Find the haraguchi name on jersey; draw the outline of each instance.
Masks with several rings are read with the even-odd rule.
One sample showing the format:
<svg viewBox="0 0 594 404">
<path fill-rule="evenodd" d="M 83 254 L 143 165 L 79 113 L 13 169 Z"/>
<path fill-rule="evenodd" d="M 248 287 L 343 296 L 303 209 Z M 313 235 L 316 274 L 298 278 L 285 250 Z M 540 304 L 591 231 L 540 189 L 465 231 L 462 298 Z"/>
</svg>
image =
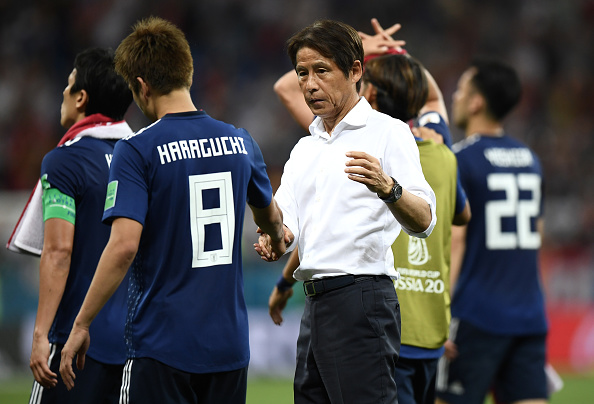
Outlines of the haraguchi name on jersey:
<svg viewBox="0 0 594 404">
<path fill-rule="evenodd" d="M 528 167 L 532 165 L 534 161 L 530 150 L 523 148 L 488 148 L 484 150 L 485 157 L 493 166 L 504 167 Z"/>
<path fill-rule="evenodd" d="M 183 140 L 167 143 L 156 147 L 160 158 L 161 164 L 165 164 L 179 160 L 186 159 L 204 158 L 236 154 L 248 154 L 244 144 L 244 139 L 240 137 L 214 137 L 216 138 L 199 139 Z"/>
</svg>

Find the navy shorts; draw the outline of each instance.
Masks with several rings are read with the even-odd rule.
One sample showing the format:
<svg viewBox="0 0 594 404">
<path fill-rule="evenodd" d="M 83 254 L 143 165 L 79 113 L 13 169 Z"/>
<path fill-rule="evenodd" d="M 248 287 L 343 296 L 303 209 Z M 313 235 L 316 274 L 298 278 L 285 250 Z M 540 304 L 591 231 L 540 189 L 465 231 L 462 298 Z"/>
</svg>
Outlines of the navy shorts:
<svg viewBox="0 0 594 404">
<path fill-rule="evenodd" d="M 443 357 L 439 360 L 436 388 L 437 397 L 451 404 L 482 404 L 488 392 L 492 389 L 498 402 L 511 402 L 530 399 L 548 399 L 545 368 L 546 334 L 514 336 L 500 335 L 488 333 L 464 321 L 453 321 L 453 326 L 450 338 L 457 345 L 458 355 L 452 362 Z"/>
<path fill-rule="evenodd" d="M 435 404 L 435 390 L 436 372 L 438 359 L 412 359 L 400 357 L 396 365 L 396 372 L 395 372 L 398 395 L 398 404 Z"/>
<path fill-rule="evenodd" d="M 68 392 L 61 378 L 59 368 L 63 344 L 50 344 L 50 356 L 49 361 L 50 369 L 58 375 L 58 385 L 53 388 L 45 388 L 35 381 L 33 386 L 29 404 L 61 404 L 74 403 L 97 404 L 118 404 L 123 370 L 124 365 L 109 365 L 96 361 L 88 356 L 85 359 L 85 365 L 83 370 L 78 370 L 74 364 L 73 368 L 76 376 L 74 388 Z"/>
<path fill-rule="evenodd" d="M 173 403 L 180 404 L 245 404 L 247 387 L 247 367 L 232 371 L 200 374 L 190 373 L 173 368 L 151 358 L 140 358 L 138 359 L 129 359 L 125 366 L 120 400 L 120 404 L 136 403 L 153 404 Z"/>
</svg>

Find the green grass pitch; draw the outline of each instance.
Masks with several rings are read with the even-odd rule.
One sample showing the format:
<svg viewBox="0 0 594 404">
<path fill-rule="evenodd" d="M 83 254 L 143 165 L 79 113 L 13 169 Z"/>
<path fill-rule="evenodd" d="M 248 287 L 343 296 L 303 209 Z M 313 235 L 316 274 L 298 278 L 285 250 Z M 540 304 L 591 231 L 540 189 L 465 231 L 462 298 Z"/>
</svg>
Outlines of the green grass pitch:
<svg viewBox="0 0 594 404">
<path fill-rule="evenodd" d="M 255 378 L 248 381 L 247 404 L 293 404 L 292 389 L 292 381 L 287 379 L 271 379 Z M 564 388 L 559 392 L 552 395 L 550 403 L 555 404 L 594 404 L 594 373 L 588 374 L 575 374 L 565 373 L 560 375 L 564 382 Z M 5 379 L 0 379 L 0 404 L 23 404 L 28 402 L 32 379 L 27 375 Z M 485 403 L 491 403 L 490 399 Z"/>
</svg>

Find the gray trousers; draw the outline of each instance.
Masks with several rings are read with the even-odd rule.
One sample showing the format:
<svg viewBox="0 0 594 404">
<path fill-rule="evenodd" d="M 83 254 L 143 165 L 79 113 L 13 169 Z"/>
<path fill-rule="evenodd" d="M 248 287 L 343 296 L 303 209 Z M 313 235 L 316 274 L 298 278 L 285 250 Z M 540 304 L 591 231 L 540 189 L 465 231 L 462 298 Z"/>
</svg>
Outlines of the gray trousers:
<svg viewBox="0 0 594 404">
<path fill-rule="evenodd" d="M 393 404 L 397 403 L 395 375 L 395 364 L 399 356 L 401 328 L 399 303 L 393 283 L 388 277 L 357 278 L 355 283 L 342 288 L 306 298 L 297 346 L 297 362 L 294 384 L 294 400 L 296 404 L 322 403 L 343 404 L 386 403 Z"/>
</svg>

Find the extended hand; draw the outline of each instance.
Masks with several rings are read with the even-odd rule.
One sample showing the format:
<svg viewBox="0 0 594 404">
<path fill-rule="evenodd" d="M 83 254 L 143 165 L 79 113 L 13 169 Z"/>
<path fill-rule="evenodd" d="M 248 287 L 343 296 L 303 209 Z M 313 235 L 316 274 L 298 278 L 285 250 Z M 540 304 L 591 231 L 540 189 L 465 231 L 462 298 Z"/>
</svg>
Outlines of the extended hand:
<svg viewBox="0 0 594 404">
<path fill-rule="evenodd" d="M 286 252 L 286 248 L 294 241 L 294 234 L 285 226 L 283 226 L 284 236 L 283 240 L 275 241 L 266 233 L 264 233 L 259 227 L 257 231 L 260 235 L 258 242 L 253 244 L 255 251 L 260 255 L 261 259 L 267 261 L 267 262 L 276 261 Z"/>
<path fill-rule="evenodd" d="M 346 167 L 345 172 L 348 173 L 348 178 L 352 180 L 366 185 L 370 191 L 382 196 L 388 196 L 394 184 L 392 179 L 383 170 L 378 159 L 364 152 L 352 151 L 345 154 L 349 157 L 353 159 L 346 162 Z"/>
<path fill-rule="evenodd" d="M 85 358 L 86 353 L 90 344 L 90 338 L 88 329 L 78 327 L 74 325 L 69 337 L 62 350 L 60 366 L 60 373 L 65 384 L 68 390 L 71 390 L 74 386 L 74 380 L 76 377 L 72 365 L 75 355 L 77 358 L 77 368 L 80 370 L 84 368 Z"/>
</svg>

